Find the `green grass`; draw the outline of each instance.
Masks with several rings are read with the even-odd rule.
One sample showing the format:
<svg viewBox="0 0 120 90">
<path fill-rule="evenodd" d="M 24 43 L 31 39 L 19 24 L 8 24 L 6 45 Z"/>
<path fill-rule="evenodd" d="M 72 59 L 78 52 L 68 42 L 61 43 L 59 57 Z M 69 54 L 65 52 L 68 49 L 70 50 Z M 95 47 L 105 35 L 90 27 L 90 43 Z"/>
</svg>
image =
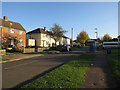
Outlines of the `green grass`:
<svg viewBox="0 0 120 90">
<path fill-rule="evenodd" d="M 6 61 L 11 59 L 3 58 L 2 57 L 2 61 Z"/>
<path fill-rule="evenodd" d="M 117 49 L 112 49 L 111 52 L 111 54 L 107 54 L 107 59 L 109 63 L 111 69 L 113 73 L 113 75 L 118 82 L 119 84 L 120 82 L 120 55 L 117 53 L 120 53 L 120 48 L 119 50 Z"/>
<path fill-rule="evenodd" d="M 83 83 L 84 81 L 84 76 L 90 65 L 90 64 L 94 57 L 94 54 L 87 54 L 89 53 L 81 55 L 78 59 L 74 60 L 71 61 L 66 64 L 65 64 L 58 68 L 52 71 L 37 79 L 27 84 L 20 88 L 77 88 L 78 86 L 79 85 Z"/>
<path fill-rule="evenodd" d="M 22 53 L 20 52 L 6 52 L 6 55 L 10 55 Z"/>
<path fill-rule="evenodd" d="M 6 52 L 6 55 L 10 55 L 15 53 Z"/>
<path fill-rule="evenodd" d="M 47 54 L 51 54 L 60 53 L 60 51 L 59 51 L 52 50 L 43 52 L 41 53 Z"/>
</svg>

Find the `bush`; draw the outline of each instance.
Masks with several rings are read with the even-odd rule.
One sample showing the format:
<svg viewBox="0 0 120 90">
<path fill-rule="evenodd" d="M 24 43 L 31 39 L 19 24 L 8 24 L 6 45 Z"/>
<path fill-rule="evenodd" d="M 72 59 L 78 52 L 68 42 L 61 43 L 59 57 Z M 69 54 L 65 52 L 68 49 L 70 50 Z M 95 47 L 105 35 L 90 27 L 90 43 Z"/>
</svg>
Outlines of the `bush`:
<svg viewBox="0 0 120 90">
<path fill-rule="evenodd" d="M 52 43 L 52 47 L 55 47 L 55 43 Z"/>
<path fill-rule="evenodd" d="M 6 46 L 2 45 L 2 49 L 6 49 Z"/>
</svg>

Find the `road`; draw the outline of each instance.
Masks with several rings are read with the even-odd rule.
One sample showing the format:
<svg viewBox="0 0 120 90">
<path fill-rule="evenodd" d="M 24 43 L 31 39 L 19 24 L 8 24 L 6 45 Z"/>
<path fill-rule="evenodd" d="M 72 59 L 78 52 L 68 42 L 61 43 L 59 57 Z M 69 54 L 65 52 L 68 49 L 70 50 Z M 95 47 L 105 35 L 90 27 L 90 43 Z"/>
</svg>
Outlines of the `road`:
<svg viewBox="0 0 120 90">
<path fill-rule="evenodd" d="M 2 88 L 12 88 L 19 87 L 39 77 L 52 70 L 69 61 L 70 60 L 72 60 L 78 58 L 78 56 L 82 54 L 82 53 L 87 51 L 89 49 L 87 48 L 78 48 L 80 49 L 75 49 L 69 52 L 64 52 L 60 54 L 50 54 L 43 56 L 37 56 L 32 58 L 24 59 L 17 61 L 10 62 L 4 63 L 2 65 Z"/>
</svg>

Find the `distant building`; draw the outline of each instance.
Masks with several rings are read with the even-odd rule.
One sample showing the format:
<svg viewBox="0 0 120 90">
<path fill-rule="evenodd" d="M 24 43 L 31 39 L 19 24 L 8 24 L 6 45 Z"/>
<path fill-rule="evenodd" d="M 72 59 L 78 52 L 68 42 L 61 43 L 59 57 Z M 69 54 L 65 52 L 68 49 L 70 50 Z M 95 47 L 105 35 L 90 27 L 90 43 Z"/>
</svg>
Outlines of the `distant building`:
<svg viewBox="0 0 120 90">
<path fill-rule="evenodd" d="M 5 15 L 4 18 L 5 19 L 1 19 L 0 17 L 0 27 L 1 25 L 0 30 L 2 30 L 2 45 L 6 47 L 9 45 L 13 45 L 16 49 L 20 49 L 21 47 L 25 47 L 26 45 L 26 31 L 22 26 L 21 24 L 16 22 L 10 21 L 8 19 Z"/>
</svg>

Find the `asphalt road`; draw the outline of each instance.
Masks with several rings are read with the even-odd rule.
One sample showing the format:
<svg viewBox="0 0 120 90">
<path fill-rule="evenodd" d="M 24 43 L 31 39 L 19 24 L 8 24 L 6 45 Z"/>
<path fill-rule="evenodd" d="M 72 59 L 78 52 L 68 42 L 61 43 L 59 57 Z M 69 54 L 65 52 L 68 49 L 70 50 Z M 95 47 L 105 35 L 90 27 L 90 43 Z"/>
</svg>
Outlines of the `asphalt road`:
<svg viewBox="0 0 120 90">
<path fill-rule="evenodd" d="M 64 52 L 60 54 L 50 54 L 43 56 L 37 56 L 32 58 L 24 59 L 17 61 L 10 62 L 4 63 L 2 65 L 2 88 L 12 88 L 19 87 L 24 84 L 29 82 L 37 78 L 54 69 L 69 61 L 70 60 L 72 60 L 78 58 L 78 56 L 82 54 L 82 53 L 87 51 L 89 49 L 87 48 L 78 48 L 80 49 L 75 49 L 72 51 L 68 52 Z"/>
</svg>

